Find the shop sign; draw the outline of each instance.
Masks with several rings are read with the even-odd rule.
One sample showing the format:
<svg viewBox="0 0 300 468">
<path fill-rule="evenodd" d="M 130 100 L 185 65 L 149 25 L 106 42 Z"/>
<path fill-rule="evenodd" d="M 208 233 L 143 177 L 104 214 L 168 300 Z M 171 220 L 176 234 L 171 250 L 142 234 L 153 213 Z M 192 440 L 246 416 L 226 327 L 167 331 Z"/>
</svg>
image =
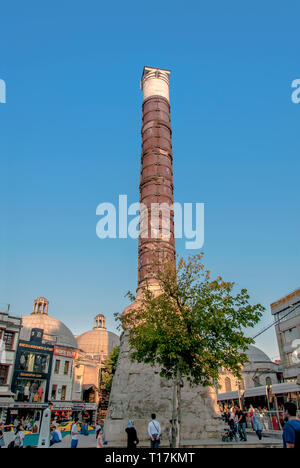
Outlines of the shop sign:
<svg viewBox="0 0 300 468">
<path fill-rule="evenodd" d="M 96 410 L 96 404 L 86 404 L 85 407 L 86 410 Z"/>
<path fill-rule="evenodd" d="M 52 402 L 52 410 L 55 410 L 72 411 L 73 408 L 72 403 L 68 403 L 58 402 Z"/>
<path fill-rule="evenodd" d="M 38 378 L 42 379 L 43 378 L 43 374 L 32 373 L 24 372 L 20 372 L 19 375 L 19 377 L 34 378 Z"/>
<path fill-rule="evenodd" d="M 76 359 L 77 355 L 76 351 L 74 351 L 64 348 L 58 347 L 54 347 L 54 355 Z"/>
<path fill-rule="evenodd" d="M 14 406 L 14 408 L 20 408 L 37 409 L 43 409 L 48 407 L 49 406 L 44 404 L 38 403 L 19 403 L 15 403 Z"/>
<path fill-rule="evenodd" d="M 34 349 L 40 351 L 54 352 L 53 351 L 53 347 L 37 345 L 29 344 L 30 343 L 19 342 L 19 347 L 21 348 Z"/>
</svg>

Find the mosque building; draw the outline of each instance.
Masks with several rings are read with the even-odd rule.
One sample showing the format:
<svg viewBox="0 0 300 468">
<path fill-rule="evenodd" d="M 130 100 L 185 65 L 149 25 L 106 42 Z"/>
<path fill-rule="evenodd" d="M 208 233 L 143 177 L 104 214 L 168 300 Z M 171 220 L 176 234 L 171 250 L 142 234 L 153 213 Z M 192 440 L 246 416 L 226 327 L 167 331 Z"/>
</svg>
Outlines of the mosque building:
<svg viewBox="0 0 300 468">
<path fill-rule="evenodd" d="M 246 353 L 248 360 L 242 371 L 242 380 L 237 379 L 234 375 L 224 370 L 220 375 L 219 381 L 218 398 L 219 403 L 244 402 L 246 398 L 251 403 L 256 401 L 259 406 L 260 401 L 264 407 L 266 394 L 268 388 L 281 382 L 282 378 L 282 373 L 280 365 L 272 361 L 267 354 L 255 346 L 250 345 Z"/>
</svg>

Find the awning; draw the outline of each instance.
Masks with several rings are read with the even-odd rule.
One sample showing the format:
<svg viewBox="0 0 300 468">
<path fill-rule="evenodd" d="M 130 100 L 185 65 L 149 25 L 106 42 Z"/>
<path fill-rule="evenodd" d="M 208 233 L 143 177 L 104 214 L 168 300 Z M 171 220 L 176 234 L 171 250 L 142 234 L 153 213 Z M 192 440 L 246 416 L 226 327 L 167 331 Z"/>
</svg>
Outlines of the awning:
<svg viewBox="0 0 300 468">
<path fill-rule="evenodd" d="M 87 385 L 83 385 L 82 388 L 84 391 L 87 391 L 91 389 L 97 390 L 97 387 L 93 384 L 85 384 Z"/>
<path fill-rule="evenodd" d="M 267 387 L 265 386 L 260 386 L 258 387 L 250 388 L 245 390 L 244 396 L 245 398 L 250 397 L 262 396 L 266 396 L 267 394 Z"/>
<path fill-rule="evenodd" d="M 232 391 L 234 392 L 229 392 L 218 394 L 217 398 L 219 402 L 220 401 L 233 400 L 238 400 L 239 398 L 239 392 L 237 391 Z"/>
<path fill-rule="evenodd" d="M 279 394 L 290 393 L 300 392 L 300 385 L 295 382 L 288 382 L 290 383 L 285 383 L 273 385 L 272 384 L 271 393 L 275 395 Z"/>
</svg>

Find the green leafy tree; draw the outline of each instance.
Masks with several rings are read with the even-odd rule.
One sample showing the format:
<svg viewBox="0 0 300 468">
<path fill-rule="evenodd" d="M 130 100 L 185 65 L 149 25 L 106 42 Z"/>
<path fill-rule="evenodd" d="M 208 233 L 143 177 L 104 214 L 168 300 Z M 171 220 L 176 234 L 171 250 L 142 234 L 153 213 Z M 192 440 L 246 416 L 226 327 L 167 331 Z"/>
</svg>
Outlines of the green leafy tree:
<svg viewBox="0 0 300 468">
<path fill-rule="evenodd" d="M 189 257 L 187 261 L 180 259 L 177 265 L 173 262 L 160 265 L 156 274 L 160 289 L 160 294 L 154 294 L 148 284 L 143 287 L 141 299 L 137 299 L 131 312 L 120 318 L 124 328 L 129 330 L 129 342 L 132 350 L 130 359 L 160 367 L 160 376 L 173 380 L 172 441 L 172 447 L 180 447 L 181 397 L 181 389 L 185 378 L 191 385 L 215 386 L 221 369 L 226 369 L 238 377 L 247 358 L 245 352 L 253 340 L 245 336 L 244 331 L 246 327 L 254 327 L 258 322 L 264 310 L 262 304 L 250 305 L 246 288 L 234 293 L 234 283 L 225 281 L 220 277 L 211 280 L 209 271 L 205 270 L 202 260 L 203 253 Z M 133 299 L 133 295 L 127 294 Z"/>
<path fill-rule="evenodd" d="M 104 366 L 102 371 L 101 382 L 101 386 L 105 386 L 104 387 L 108 394 L 109 395 L 111 391 L 113 377 L 116 371 L 119 354 L 120 350 L 120 346 L 115 346 L 117 347 L 113 348 L 109 355 L 104 362 Z"/>
</svg>

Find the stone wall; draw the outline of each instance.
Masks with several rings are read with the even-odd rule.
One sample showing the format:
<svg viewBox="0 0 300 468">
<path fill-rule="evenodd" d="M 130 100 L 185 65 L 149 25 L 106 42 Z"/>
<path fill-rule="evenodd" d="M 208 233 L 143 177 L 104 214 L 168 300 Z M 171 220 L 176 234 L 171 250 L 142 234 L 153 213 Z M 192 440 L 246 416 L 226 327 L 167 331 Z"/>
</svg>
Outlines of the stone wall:
<svg viewBox="0 0 300 468">
<path fill-rule="evenodd" d="M 134 419 L 139 439 L 148 440 L 147 428 L 153 412 L 155 413 L 162 427 L 162 437 L 165 442 L 168 438 L 169 421 L 172 415 L 172 382 L 162 379 L 159 374 L 159 370 L 147 365 L 132 362 L 129 357 L 128 331 L 122 334 L 120 352 L 116 373 L 114 377 L 107 416 L 105 423 L 105 437 L 108 442 L 120 442 L 126 440 L 125 429 L 130 419 Z M 191 388 L 187 383 L 182 390 L 182 440 L 204 440 L 215 437 L 220 438 L 224 426 L 216 414 L 218 409 L 215 389 L 198 387 Z"/>
</svg>

